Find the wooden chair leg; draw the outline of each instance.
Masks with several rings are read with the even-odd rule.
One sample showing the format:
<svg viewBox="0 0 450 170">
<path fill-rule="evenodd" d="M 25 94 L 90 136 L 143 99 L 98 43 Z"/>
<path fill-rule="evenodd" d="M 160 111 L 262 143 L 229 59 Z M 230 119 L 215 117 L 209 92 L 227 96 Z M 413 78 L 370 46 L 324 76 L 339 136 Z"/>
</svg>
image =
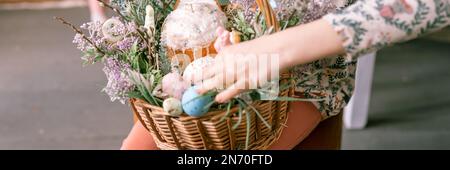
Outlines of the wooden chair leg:
<svg viewBox="0 0 450 170">
<path fill-rule="evenodd" d="M 339 114 L 339 115 L 329 118 L 323 121 L 313 130 L 309 136 L 292 150 L 338 150 L 341 148 L 342 134 L 343 125 L 342 116 L 344 114 Z"/>
</svg>

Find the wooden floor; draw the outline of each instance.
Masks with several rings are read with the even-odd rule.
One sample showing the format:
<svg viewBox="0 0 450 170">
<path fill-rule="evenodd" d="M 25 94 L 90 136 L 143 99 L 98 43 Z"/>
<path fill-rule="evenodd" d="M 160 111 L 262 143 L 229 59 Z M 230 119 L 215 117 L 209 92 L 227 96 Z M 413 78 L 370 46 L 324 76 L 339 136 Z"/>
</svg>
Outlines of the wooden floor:
<svg viewBox="0 0 450 170">
<path fill-rule="evenodd" d="M 131 126 L 131 115 L 128 106 L 109 102 L 107 96 L 100 92 L 106 81 L 100 66 L 81 67 L 80 54 L 72 43 L 73 33 L 68 29 L 52 20 L 52 16 L 61 16 L 77 24 L 89 19 L 88 10 L 84 8 L 69 9 L 6 11 L 0 11 L 0 72 L 0 149 L 117 149 Z M 382 50 L 377 58 L 368 127 L 364 130 L 356 131 L 344 131 L 343 149 L 450 149 L 450 44 L 428 40 L 419 40 Z"/>
</svg>

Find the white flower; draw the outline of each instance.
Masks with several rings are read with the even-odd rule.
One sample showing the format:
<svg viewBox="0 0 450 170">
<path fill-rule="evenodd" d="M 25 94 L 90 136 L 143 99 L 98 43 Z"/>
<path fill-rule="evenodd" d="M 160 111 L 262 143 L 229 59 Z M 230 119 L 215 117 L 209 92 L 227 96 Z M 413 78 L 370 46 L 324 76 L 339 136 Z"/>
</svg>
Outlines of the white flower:
<svg viewBox="0 0 450 170">
<path fill-rule="evenodd" d="M 150 31 L 155 29 L 155 23 L 154 10 L 152 6 L 151 5 L 147 5 L 146 8 L 146 12 L 144 28 L 145 27 L 151 36 Z"/>
</svg>

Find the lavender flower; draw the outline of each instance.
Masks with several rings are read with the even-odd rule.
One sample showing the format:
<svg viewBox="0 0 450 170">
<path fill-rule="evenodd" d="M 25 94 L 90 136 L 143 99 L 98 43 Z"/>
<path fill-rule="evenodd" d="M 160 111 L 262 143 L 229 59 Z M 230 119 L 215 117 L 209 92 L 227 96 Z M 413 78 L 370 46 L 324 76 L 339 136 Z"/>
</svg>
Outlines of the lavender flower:
<svg viewBox="0 0 450 170">
<path fill-rule="evenodd" d="M 136 32 L 136 31 L 138 27 L 134 22 L 132 22 L 124 24 L 126 25 L 126 28 L 127 32 Z"/>
<path fill-rule="evenodd" d="M 123 52 L 123 51 L 127 51 L 131 50 L 132 46 L 136 43 L 138 43 L 139 50 L 144 50 L 142 49 L 146 48 L 146 44 L 142 41 L 140 41 L 140 39 L 136 30 L 137 30 L 137 28 L 136 24 L 132 23 L 126 23 L 123 28 L 118 29 L 117 31 L 122 33 L 126 36 L 124 38 L 114 43 L 109 45 L 107 48 L 112 50 L 113 49 L 117 49 Z"/>
<path fill-rule="evenodd" d="M 83 39 L 82 35 L 77 33 L 78 34 L 75 34 L 73 41 L 74 44 L 77 44 L 77 49 L 78 49 L 84 52 L 88 50 L 89 49 L 93 48 L 92 45 L 87 42 Z"/>
<path fill-rule="evenodd" d="M 325 15 L 334 11 L 337 9 L 342 7 L 349 3 L 349 0 L 275 0 L 277 5 L 275 10 L 277 14 L 278 19 L 283 20 L 288 19 L 289 16 L 293 15 L 301 18 L 301 23 L 307 23 L 318 19 Z"/>
<path fill-rule="evenodd" d="M 86 36 L 94 45 L 89 43 L 84 39 L 83 39 L 81 34 L 76 34 L 73 40 L 73 43 L 77 44 L 77 48 L 86 54 L 85 55 L 85 56 L 81 58 L 86 61 L 92 61 L 93 58 L 95 54 L 91 53 L 88 53 L 89 50 L 91 50 L 95 49 L 94 44 L 96 46 L 101 50 L 105 51 L 109 50 L 106 40 L 103 36 L 101 29 L 102 25 L 102 23 L 98 21 L 96 22 L 92 22 L 84 23 L 84 24 L 80 26 L 80 28 L 86 30 L 87 34 L 85 34 Z"/>
<path fill-rule="evenodd" d="M 129 36 L 131 37 L 126 37 L 120 41 L 119 40 L 116 44 L 118 49 L 123 51 L 127 51 L 131 49 L 131 48 L 138 39 L 136 38 L 138 37 Z"/>
<path fill-rule="evenodd" d="M 328 13 L 332 12 L 347 2 L 347 0 L 270 0 L 273 8 L 277 16 L 278 20 L 285 20 L 292 16 L 296 16 L 302 19 L 302 23 L 310 22 L 318 19 Z M 244 16 L 246 20 L 250 22 L 254 18 L 256 6 L 255 0 L 230 0 L 231 3 L 239 5 L 243 10 Z"/>
<path fill-rule="evenodd" d="M 249 22 L 252 20 L 253 20 L 255 13 L 254 9 L 256 9 L 256 1 L 254 0 L 230 0 L 231 3 L 239 5 L 239 6 L 245 11 L 243 12 L 245 20 Z"/>
<path fill-rule="evenodd" d="M 118 100 L 122 103 L 124 104 L 127 99 L 128 99 L 127 95 L 130 91 L 134 89 L 134 84 L 131 82 L 127 73 L 130 68 L 130 65 L 112 57 L 106 58 L 105 65 L 103 69 L 103 70 L 107 77 L 108 81 L 107 85 L 102 91 L 108 94 L 112 102 L 113 101 Z"/>
<path fill-rule="evenodd" d="M 100 21 L 94 21 L 96 22 L 91 22 L 85 23 L 79 27 L 88 31 L 88 35 L 87 33 L 89 39 L 92 40 L 95 45 L 100 46 L 102 42 L 100 41 L 103 37 L 102 30 L 101 32 L 102 24 Z"/>
<path fill-rule="evenodd" d="M 303 22 L 301 23 L 307 23 L 318 19 L 325 15 L 334 11 L 338 8 L 336 4 L 336 0 L 310 0 L 307 7 L 306 12 L 303 18 Z"/>
<path fill-rule="evenodd" d="M 138 34 L 136 30 L 138 26 L 132 22 L 122 23 L 117 16 L 110 19 L 110 20 L 114 21 L 113 25 L 109 24 L 102 23 L 98 21 L 85 23 L 79 27 L 86 31 L 86 37 L 95 45 L 89 43 L 84 39 L 83 39 L 81 34 L 76 34 L 73 41 L 77 46 L 78 49 L 86 54 L 81 58 L 88 63 L 94 63 L 94 59 L 96 55 L 93 50 L 95 49 L 94 45 L 96 46 L 102 51 L 106 51 L 110 53 L 125 53 L 130 50 L 132 46 L 135 42 L 139 43 L 140 50 L 143 50 L 146 46 L 143 41 L 139 41 L 140 39 Z M 111 39 L 114 38 L 114 41 Z"/>
<path fill-rule="evenodd" d="M 87 38 L 91 40 L 95 45 L 99 46 L 101 43 L 100 41 L 103 37 L 101 33 L 101 22 L 97 21 L 98 22 L 91 22 L 85 23 L 79 27 L 81 28 L 88 31 Z M 89 49 L 94 48 L 91 44 L 88 43 L 83 39 L 81 34 L 76 34 L 74 38 L 74 39 L 73 43 L 76 43 L 79 50 L 85 51 Z"/>
<path fill-rule="evenodd" d="M 275 12 L 277 16 L 278 20 L 285 20 L 289 19 L 290 16 L 299 16 L 304 13 L 308 3 L 309 3 L 310 0 L 274 0 L 276 5 L 274 8 Z"/>
<path fill-rule="evenodd" d="M 125 0 L 111 0 L 111 5 L 117 6 L 120 10 L 120 11 L 124 13 L 127 12 L 127 2 L 129 1 Z"/>
</svg>

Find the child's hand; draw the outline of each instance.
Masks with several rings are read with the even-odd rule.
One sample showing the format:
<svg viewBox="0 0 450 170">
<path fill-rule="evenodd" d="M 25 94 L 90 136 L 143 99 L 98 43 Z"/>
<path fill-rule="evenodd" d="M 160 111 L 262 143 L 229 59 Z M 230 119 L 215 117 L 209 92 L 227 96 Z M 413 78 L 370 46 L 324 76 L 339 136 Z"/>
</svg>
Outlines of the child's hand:
<svg viewBox="0 0 450 170">
<path fill-rule="evenodd" d="M 243 91 L 254 88 L 262 87 L 272 80 L 278 79 L 278 73 L 282 70 L 284 70 L 294 66 L 308 63 L 331 56 L 343 54 L 345 51 L 343 47 L 341 38 L 327 21 L 322 19 L 307 24 L 295 27 L 273 34 L 264 36 L 248 41 L 236 44 L 231 43 L 230 38 L 225 38 L 230 36 L 230 33 L 218 32 L 223 34 L 216 43 L 219 50 L 215 64 L 205 71 L 206 77 L 212 77 L 204 81 L 200 86 L 199 93 L 204 93 L 213 89 L 218 89 L 222 91 L 216 96 L 216 101 L 220 103 L 226 102 Z M 270 60 L 271 62 L 261 69 L 262 65 L 258 63 L 265 60 Z M 252 69 L 257 66 L 259 70 Z"/>
<path fill-rule="evenodd" d="M 278 54 L 277 50 L 273 44 L 266 43 L 266 40 L 264 38 L 221 47 L 213 65 L 205 69 L 204 77 L 212 77 L 205 80 L 199 86 L 198 92 L 202 94 L 213 89 L 217 89 L 221 91 L 215 98 L 216 102 L 221 103 L 227 102 L 227 101 L 246 90 L 258 88 L 265 85 L 278 77 L 281 65 L 279 59 L 281 59 Z M 227 41 L 222 41 L 221 44 L 227 44 Z"/>
<path fill-rule="evenodd" d="M 219 35 L 214 44 L 216 51 L 219 51 L 226 46 L 230 45 L 232 44 L 230 38 L 230 32 L 223 28 L 224 27 L 220 27 L 216 30 L 216 34 Z"/>
</svg>

